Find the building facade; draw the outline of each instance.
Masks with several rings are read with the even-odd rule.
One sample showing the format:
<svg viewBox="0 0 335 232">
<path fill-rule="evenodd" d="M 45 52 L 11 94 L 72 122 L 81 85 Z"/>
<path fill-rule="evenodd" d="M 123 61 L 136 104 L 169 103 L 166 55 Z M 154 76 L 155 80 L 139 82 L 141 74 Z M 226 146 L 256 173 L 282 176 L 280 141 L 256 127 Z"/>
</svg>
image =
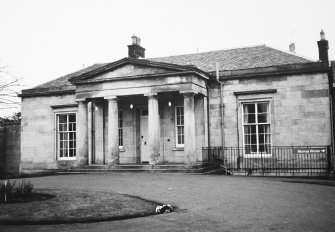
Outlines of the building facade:
<svg viewBox="0 0 335 232">
<path fill-rule="evenodd" d="M 327 60 L 316 62 L 299 56 L 292 52 L 283 52 L 264 45 L 244 48 L 148 59 L 143 59 L 145 50 L 140 46 L 138 38 L 134 36 L 133 44 L 129 46 L 129 57 L 111 63 L 97 64 L 36 87 L 22 91 L 21 156 L 20 170 L 47 169 L 62 169 L 74 166 L 101 165 L 115 166 L 125 164 L 182 164 L 190 166 L 205 162 L 207 157 L 203 151 L 203 147 L 244 147 L 249 156 L 256 157 L 260 154 L 270 154 L 269 149 L 274 146 L 333 146 L 332 127 L 332 82 L 333 70 Z M 320 53 L 327 52 L 328 44 L 322 47 L 322 42 L 319 46 Z"/>
</svg>

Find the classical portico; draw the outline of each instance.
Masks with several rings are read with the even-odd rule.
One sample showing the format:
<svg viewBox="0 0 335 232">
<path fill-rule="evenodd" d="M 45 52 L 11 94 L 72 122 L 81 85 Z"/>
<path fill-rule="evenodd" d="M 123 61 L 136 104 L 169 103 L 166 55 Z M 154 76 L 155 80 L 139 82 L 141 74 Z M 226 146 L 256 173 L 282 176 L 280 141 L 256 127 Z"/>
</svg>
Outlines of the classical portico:
<svg viewBox="0 0 335 232">
<path fill-rule="evenodd" d="M 127 163 L 149 164 L 154 165 L 164 163 L 183 163 L 187 165 L 191 165 L 201 161 L 201 148 L 207 145 L 207 123 L 206 119 L 207 101 L 205 81 L 208 77 L 204 73 L 193 67 L 152 62 L 126 58 L 117 62 L 106 70 L 102 70 L 93 74 L 71 79 L 72 83 L 76 85 L 76 96 L 78 103 L 78 110 L 77 119 L 78 123 L 77 154 L 76 165 L 105 164 L 112 166 Z M 88 104 L 91 104 L 91 110 L 89 110 Z M 178 116 L 176 108 L 179 107 Z M 177 121 L 176 117 L 181 120 Z"/>
</svg>

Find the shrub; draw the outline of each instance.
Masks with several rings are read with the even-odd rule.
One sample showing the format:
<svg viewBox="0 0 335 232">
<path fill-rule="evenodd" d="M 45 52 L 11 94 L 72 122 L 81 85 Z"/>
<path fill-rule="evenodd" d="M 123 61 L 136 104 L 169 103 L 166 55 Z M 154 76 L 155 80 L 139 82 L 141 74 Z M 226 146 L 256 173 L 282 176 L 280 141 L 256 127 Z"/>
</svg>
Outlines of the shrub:
<svg viewBox="0 0 335 232">
<path fill-rule="evenodd" d="M 0 203 L 4 203 L 8 202 L 19 201 L 30 198 L 32 195 L 33 186 L 30 181 L 26 182 L 25 183 L 25 179 L 17 184 L 15 180 L 12 184 L 10 181 L 1 181 L 0 184 Z"/>
</svg>

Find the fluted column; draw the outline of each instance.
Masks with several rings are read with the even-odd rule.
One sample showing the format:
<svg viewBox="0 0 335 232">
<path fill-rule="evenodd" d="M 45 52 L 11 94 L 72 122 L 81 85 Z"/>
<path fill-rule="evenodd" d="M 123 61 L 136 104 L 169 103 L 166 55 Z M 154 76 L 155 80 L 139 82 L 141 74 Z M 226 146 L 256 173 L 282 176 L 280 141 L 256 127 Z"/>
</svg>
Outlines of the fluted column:
<svg viewBox="0 0 335 232">
<path fill-rule="evenodd" d="M 108 136 L 107 149 L 108 153 L 106 157 L 106 163 L 109 165 L 114 165 L 119 164 L 119 154 L 118 123 L 118 107 L 117 98 L 115 97 L 106 97 L 104 98 L 108 100 Z"/>
<path fill-rule="evenodd" d="M 158 99 L 157 95 L 147 95 L 148 97 L 148 137 L 149 141 L 148 141 L 150 152 L 150 164 L 156 164 L 158 161 L 160 154 L 160 127 L 159 110 Z"/>
<path fill-rule="evenodd" d="M 79 166 L 88 165 L 88 122 L 87 113 L 88 115 L 87 108 L 87 102 L 83 99 L 79 99 L 77 100 L 78 104 L 78 108 L 77 125 L 77 149 L 75 165 Z"/>
<path fill-rule="evenodd" d="M 191 92 L 192 93 L 183 93 L 184 97 L 184 149 L 185 163 L 189 164 L 197 162 L 196 157 L 196 143 L 195 128 L 195 124 L 194 103 L 194 97 L 195 93 Z"/>
</svg>

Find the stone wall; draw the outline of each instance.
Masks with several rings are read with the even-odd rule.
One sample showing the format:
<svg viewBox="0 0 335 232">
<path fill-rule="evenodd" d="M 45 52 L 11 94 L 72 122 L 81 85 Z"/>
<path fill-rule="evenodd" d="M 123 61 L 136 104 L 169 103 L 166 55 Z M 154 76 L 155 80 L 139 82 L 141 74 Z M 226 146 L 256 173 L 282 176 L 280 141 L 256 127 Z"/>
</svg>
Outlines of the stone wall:
<svg viewBox="0 0 335 232">
<path fill-rule="evenodd" d="M 272 146 L 298 146 L 331 145 L 331 127 L 328 77 L 326 73 L 318 73 L 316 74 L 293 75 L 255 78 L 248 78 L 222 81 L 224 85 L 223 90 L 224 118 L 224 146 L 229 147 L 243 146 L 242 113 L 242 102 L 247 100 L 256 101 L 270 101 L 271 124 Z M 219 86 L 215 85 L 210 93 L 211 146 L 222 146 L 221 138 Z M 274 90 L 267 93 L 256 92 L 259 90 Z M 240 95 L 235 92 L 249 91 L 249 94 L 245 93 Z"/>
<path fill-rule="evenodd" d="M 55 122 L 56 113 L 67 112 L 77 112 L 77 107 L 59 107 L 62 106 L 70 106 L 76 104 L 74 95 L 60 95 L 56 96 L 47 96 L 23 98 L 22 103 L 22 119 L 21 124 L 22 128 L 21 153 L 21 161 L 20 168 L 21 170 L 30 169 L 49 169 L 66 168 L 70 166 L 72 161 L 58 161 L 56 156 L 55 131 L 56 131 Z"/>
<path fill-rule="evenodd" d="M 20 123 L 7 123 L 0 125 L 0 173 L 9 174 L 19 174 L 19 168 L 21 153 L 20 155 L 21 135 L 21 128 Z"/>
</svg>

